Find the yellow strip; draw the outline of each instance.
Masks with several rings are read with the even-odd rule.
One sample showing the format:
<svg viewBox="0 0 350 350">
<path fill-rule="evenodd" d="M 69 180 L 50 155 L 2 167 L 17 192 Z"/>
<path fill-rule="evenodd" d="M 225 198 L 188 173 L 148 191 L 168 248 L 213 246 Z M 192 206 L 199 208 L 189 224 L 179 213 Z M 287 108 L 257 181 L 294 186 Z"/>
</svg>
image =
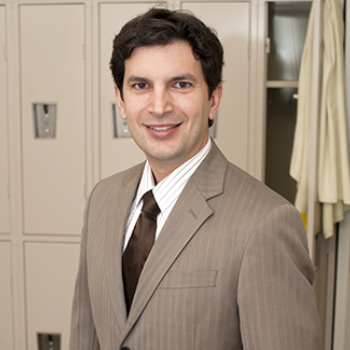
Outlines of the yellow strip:
<svg viewBox="0 0 350 350">
<path fill-rule="evenodd" d="M 307 230 L 307 213 L 301 213 L 301 215 L 304 225 L 306 232 Z"/>
</svg>

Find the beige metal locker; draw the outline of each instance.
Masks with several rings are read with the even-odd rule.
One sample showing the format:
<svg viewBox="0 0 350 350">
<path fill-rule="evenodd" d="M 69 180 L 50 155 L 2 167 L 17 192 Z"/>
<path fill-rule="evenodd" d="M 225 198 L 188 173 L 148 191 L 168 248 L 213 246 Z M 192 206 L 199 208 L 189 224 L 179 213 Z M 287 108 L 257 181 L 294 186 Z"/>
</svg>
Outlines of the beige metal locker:
<svg viewBox="0 0 350 350">
<path fill-rule="evenodd" d="M 0 162 L 1 166 L 0 177 L 0 234 L 8 234 L 10 230 L 10 221 L 9 198 L 8 194 L 9 178 L 8 140 L 8 130 L 7 97 L 7 91 L 6 80 L 7 82 L 6 67 L 5 54 L 1 54 L 0 57 Z M 0 5 L 0 52 L 5 53 L 6 43 L 6 38 L 5 7 Z"/>
<path fill-rule="evenodd" d="M 85 104 L 84 57 L 84 5 L 64 4 L 60 5 L 20 5 L 20 36 L 22 127 L 24 231 L 27 234 L 79 234 L 81 227 L 81 216 L 84 205 L 85 159 Z"/>
<path fill-rule="evenodd" d="M 7 349 L 11 350 L 13 345 L 13 327 L 12 304 L 12 289 L 11 258 L 11 247 L 9 242 L 0 242 L 0 304 L 1 302 L 0 311 L 0 341 L 1 339 L 0 345 L 1 349 Z"/>
<path fill-rule="evenodd" d="M 68 349 L 71 309 L 74 288 L 79 256 L 79 243 L 60 243 L 26 242 L 24 248 L 25 260 L 26 314 L 26 325 L 28 350 L 38 350 L 37 333 L 61 334 L 61 349 Z"/>
<path fill-rule="evenodd" d="M 99 4 L 99 35 L 100 59 L 99 64 L 100 68 L 99 72 L 100 76 L 100 165 L 100 178 L 106 177 L 112 174 L 126 169 L 144 160 L 145 156 L 130 137 L 116 137 L 114 132 L 115 128 L 112 110 L 119 115 L 116 115 L 117 120 L 121 121 L 115 99 L 114 90 L 114 85 L 109 68 L 109 61 L 111 56 L 113 40 L 115 36 L 120 30 L 124 23 L 136 16 L 146 11 L 151 7 L 157 4 L 156 2 L 142 3 L 131 3 Z"/>
<path fill-rule="evenodd" d="M 222 1 L 200 2 L 182 1 L 180 7 L 191 11 L 205 22 L 209 26 L 216 29 L 219 37 L 224 47 L 224 56 L 225 64 L 223 73 L 224 85 L 223 96 L 215 123 L 217 123 L 216 139 L 219 146 L 227 158 L 238 166 L 247 171 L 248 167 L 249 115 L 249 81 L 250 37 L 250 2 L 228 2 Z"/>
</svg>

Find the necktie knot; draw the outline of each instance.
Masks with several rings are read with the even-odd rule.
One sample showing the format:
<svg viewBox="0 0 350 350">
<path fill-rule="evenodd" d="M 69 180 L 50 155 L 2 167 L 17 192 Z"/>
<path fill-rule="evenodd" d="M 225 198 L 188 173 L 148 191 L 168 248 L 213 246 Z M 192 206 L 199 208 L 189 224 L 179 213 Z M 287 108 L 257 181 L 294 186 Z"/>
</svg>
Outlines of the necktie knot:
<svg viewBox="0 0 350 350">
<path fill-rule="evenodd" d="M 152 190 L 150 190 L 144 194 L 143 199 L 143 205 L 142 212 L 144 212 L 152 216 L 157 217 L 158 215 L 161 211 L 153 195 L 153 194 Z"/>
</svg>

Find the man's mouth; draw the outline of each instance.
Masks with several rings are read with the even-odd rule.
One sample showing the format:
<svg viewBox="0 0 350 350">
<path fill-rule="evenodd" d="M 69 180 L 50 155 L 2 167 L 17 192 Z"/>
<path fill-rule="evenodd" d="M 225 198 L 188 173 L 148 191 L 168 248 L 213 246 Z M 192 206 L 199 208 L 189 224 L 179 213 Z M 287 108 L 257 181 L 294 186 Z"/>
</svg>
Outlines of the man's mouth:
<svg viewBox="0 0 350 350">
<path fill-rule="evenodd" d="M 158 126 L 160 127 L 154 126 L 148 126 L 148 128 L 149 128 L 156 131 L 166 131 L 172 129 L 173 129 L 179 126 L 181 124 L 176 124 L 178 125 L 166 126 Z"/>
</svg>

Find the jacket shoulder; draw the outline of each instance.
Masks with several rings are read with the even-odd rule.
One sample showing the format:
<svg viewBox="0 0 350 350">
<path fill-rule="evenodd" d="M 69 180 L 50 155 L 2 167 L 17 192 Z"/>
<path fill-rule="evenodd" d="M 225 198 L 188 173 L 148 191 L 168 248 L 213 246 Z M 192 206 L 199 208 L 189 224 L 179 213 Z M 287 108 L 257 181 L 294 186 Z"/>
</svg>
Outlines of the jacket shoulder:
<svg viewBox="0 0 350 350">
<path fill-rule="evenodd" d="M 119 191 L 121 187 L 125 186 L 129 182 L 134 181 L 138 181 L 141 175 L 142 171 L 144 167 L 144 162 L 137 165 L 124 171 L 114 174 L 99 181 L 95 186 L 92 192 L 91 196 L 95 197 L 98 196 L 105 196 L 109 194 L 114 195 Z"/>
<path fill-rule="evenodd" d="M 232 163 L 228 162 L 228 165 L 225 180 L 225 189 L 234 188 L 236 194 L 242 195 L 242 202 L 248 201 L 252 203 L 259 203 L 261 212 L 269 212 L 274 208 L 282 205 L 286 205 L 294 208 L 294 205 L 287 200 L 279 194 L 254 177 Z"/>
</svg>

